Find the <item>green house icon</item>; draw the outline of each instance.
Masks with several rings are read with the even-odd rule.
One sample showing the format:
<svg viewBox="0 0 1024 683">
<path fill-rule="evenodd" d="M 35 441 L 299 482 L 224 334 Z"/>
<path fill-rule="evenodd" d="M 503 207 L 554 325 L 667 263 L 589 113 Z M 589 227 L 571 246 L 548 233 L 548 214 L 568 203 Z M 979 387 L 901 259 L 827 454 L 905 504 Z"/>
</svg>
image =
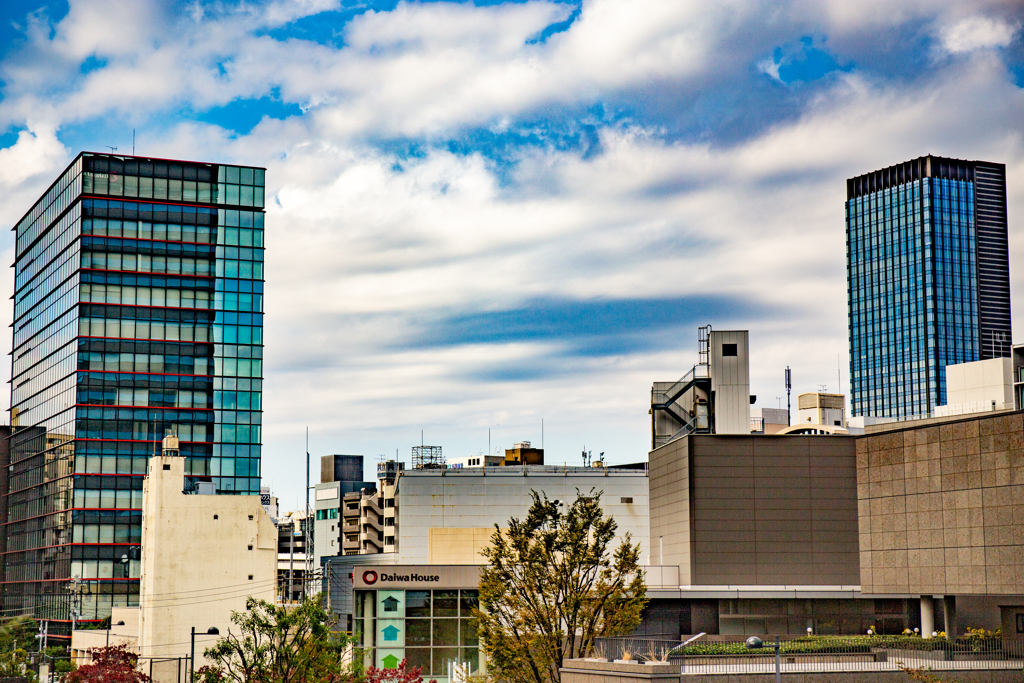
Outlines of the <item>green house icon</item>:
<svg viewBox="0 0 1024 683">
<path fill-rule="evenodd" d="M 383 635 L 385 641 L 397 641 L 398 639 L 399 630 L 393 625 L 389 625 L 382 630 Z"/>
<path fill-rule="evenodd" d="M 387 669 L 396 669 L 399 663 L 398 659 L 394 654 L 389 654 L 382 659 L 383 666 Z"/>
</svg>

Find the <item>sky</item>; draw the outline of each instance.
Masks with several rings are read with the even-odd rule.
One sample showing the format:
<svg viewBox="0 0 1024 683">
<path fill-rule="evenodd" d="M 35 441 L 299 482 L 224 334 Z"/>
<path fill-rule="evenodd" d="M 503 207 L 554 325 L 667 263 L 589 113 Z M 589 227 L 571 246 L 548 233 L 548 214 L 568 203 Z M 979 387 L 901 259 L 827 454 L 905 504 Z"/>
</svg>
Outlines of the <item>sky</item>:
<svg viewBox="0 0 1024 683">
<path fill-rule="evenodd" d="M 155 0 L 6 0 L 0 10 L 0 252 L 13 263 L 12 226 L 80 150 L 131 152 L 146 155 L 267 167 L 266 302 L 263 477 L 287 508 L 302 506 L 307 430 L 315 483 L 320 455 L 363 453 L 370 479 L 379 455 L 406 460 L 421 438 L 453 458 L 543 440 L 548 463 L 580 464 L 584 447 L 612 463 L 643 462 L 650 444 L 649 385 L 680 378 L 697 360 L 697 326 L 750 330 L 753 407 L 785 407 L 784 367 L 792 367 L 795 391 L 848 391 L 844 202 L 846 178 L 927 154 L 1003 162 L 1007 165 L 1013 299 L 1024 298 L 1024 6 L 1019 1 L 841 0 L 739 1 L 583 0 L 579 2 L 422 2 L 306 0 L 160 2 Z M 0 276 L 4 299 L 13 293 L 13 271 Z M 0 350 L 10 352 L 10 334 L 0 337 Z"/>
</svg>

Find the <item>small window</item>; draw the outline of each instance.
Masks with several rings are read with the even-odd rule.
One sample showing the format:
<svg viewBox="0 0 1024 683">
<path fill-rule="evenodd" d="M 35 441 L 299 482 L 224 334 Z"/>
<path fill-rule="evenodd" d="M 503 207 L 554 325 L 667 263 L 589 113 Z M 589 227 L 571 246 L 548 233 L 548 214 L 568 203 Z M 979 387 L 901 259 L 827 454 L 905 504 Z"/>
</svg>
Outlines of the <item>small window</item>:
<svg viewBox="0 0 1024 683">
<path fill-rule="evenodd" d="M 737 344 L 729 344 L 727 343 L 722 345 L 722 357 L 735 357 L 738 355 L 737 350 Z"/>
<path fill-rule="evenodd" d="M 219 518 L 217 514 L 216 513 L 213 517 L 214 520 L 217 520 Z"/>
<path fill-rule="evenodd" d="M 253 550 L 253 546 L 252 545 L 248 545 L 247 547 L 249 551 Z"/>
<path fill-rule="evenodd" d="M 248 580 L 252 581 L 254 577 L 254 575 L 250 575 L 252 574 L 248 575 Z"/>
<path fill-rule="evenodd" d="M 254 518 L 254 516 L 252 515 L 248 515 L 248 520 L 252 521 Z"/>
<path fill-rule="evenodd" d="M 631 497 L 624 497 L 620 498 L 620 503 L 623 504 L 632 504 L 633 502 L 633 498 Z"/>
<path fill-rule="evenodd" d="M 168 471 L 171 469 L 171 468 L 170 464 L 164 464 L 163 466 L 163 470 Z"/>
<path fill-rule="evenodd" d="M 1016 613 L 1016 624 L 1017 630 L 1016 628 L 1018 634 L 1024 634 L 1024 613 Z"/>
<path fill-rule="evenodd" d="M 841 421 L 837 420 L 834 421 L 834 426 L 840 426 L 841 428 Z"/>
</svg>

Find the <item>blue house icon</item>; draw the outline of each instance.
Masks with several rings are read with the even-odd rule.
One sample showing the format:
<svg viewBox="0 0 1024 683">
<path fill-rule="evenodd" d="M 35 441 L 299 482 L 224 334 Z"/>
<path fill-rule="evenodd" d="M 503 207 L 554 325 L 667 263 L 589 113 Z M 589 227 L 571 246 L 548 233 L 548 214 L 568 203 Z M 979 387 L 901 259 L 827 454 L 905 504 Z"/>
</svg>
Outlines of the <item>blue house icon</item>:
<svg viewBox="0 0 1024 683">
<path fill-rule="evenodd" d="M 393 625 L 389 625 L 382 630 L 384 641 L 397 641 L 399 632 L 399 629 Z"/>
</svg>

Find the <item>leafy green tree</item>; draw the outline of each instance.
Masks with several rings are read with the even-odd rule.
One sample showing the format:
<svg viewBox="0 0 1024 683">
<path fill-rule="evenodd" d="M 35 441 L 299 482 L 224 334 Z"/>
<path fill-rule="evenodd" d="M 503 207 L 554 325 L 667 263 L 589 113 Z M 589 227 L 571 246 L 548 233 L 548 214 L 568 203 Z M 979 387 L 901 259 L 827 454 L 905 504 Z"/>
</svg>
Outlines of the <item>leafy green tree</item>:
<svg viewBox="0 0 1024 683">
<path fill-rule="evenodd" d="M 19 647 L 19 649 L 0 652 L 0 677 L 5 678 L 20 677 L 25 675 L 25 666 L 29 659 L 27 652 L 23 649 Z"/>
<path fill-rule="evenodd" d="M 490 547 L 482 551 L 490 563 L 481 572 L 480 608 L 475 612 L 483 647 L 489 659 L 489 668 L 497 679 L 511 683 L 559 683 L 562 660 L 591 653 L 596 638 L 628 634 L 638 626 L 647 601 L 638 544 L 633 544 L 628 533 L 615 550 L 610 549 L 618 526 L 600 507 L 601 492 L 582 495 L 577 489 L 577 497 L 565 513 L 559 503 L 532 492 L 533 502 L 525 520 L 511 519 L 505 534 L 496 524 Z"/>
<path fill-rule="evenodd" d="M 19 616 L 6 621 L 0 628 L 0 652 L 12 652 L 16 647 L 25 650 L 34 649 L 36 642 L 35 637 L 38 632 L 38 623 L 32 618 L 25 616 Z"/>
<path fill-rule="evenodd" d="M 351 674 L 341 671 L 341 653 L 348 644 L 347 636 L 332 631 L 333 620 L 316 598 L 309 598 L 296 608 L 278 607 L 271 603 L 250 597 L 246 603 L 246 612 L 232 612 L 233 628 L 213 646 L 205 650 L 205 655 L 215 666 L 202 668 L 200 680 L 207 682 L 224 679 L 237 683 L 337 683 L 350 680 Z"/>
</svg>

